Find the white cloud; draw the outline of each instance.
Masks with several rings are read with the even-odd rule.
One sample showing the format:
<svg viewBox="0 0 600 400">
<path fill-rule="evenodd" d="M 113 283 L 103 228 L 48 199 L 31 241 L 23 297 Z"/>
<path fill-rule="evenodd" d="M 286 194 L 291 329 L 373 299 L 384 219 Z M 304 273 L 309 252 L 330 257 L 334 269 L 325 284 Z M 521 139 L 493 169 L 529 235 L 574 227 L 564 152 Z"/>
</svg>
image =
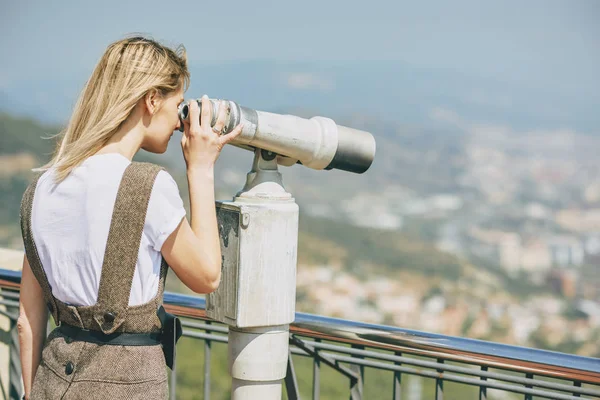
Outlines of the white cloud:
<svg viewBox="0 0 600 400">
<path fill-rule="evenodd" d="M 429 111 L 429 118 L 435 121 L 445 123 L 459 127 L 463 127 L 464 123 L 463 119 L 454 111 L 441 107 L 435 107 Z"/>
<path fill-rule="evenodd" d="M 299 90 L 317 90 L 325 92 L 328 92 L 334 89 L 335 85 L 334 81 L 330 79 L 325 78 L 312 73 L 294 72 L 295 73 L 290 73 L 285 76 L 285 83 L 288 87 Z"/>
<path fill-rule="evenodd" d="M 517 150 L 522 154 L 526 154 L 530 157 L 541 155 L 545 157 L 552 157 L 556 160 L 563 159 L 585 158 L 595 157 L 595 152 L 600 143 L 600 139 L 594 136 L 584 134 L 568 127 L 563 128 L 547 129 L 542 128 L 530 130 L 518 129 L 508 124 L 469 120 L 450 109 L 440 107 L 436 107 L 430 110 L 429 115 L 431 120 L 444 125 L 459 129 L 466 134 L 467 146 L 481 146 L 510 151 Z"/>
<path fill-rule="evenodd" d="M 506 125 L 467 120 L 453 110 L 441 107 L 435 107 L 430 110 L 429 115 L 431 120 L 452 126 L 460 129 L 465 132 L 477 137 L 496 138 L 501 138 L 510 136 L 515 134 L 511 127 Z"/>
</svg>

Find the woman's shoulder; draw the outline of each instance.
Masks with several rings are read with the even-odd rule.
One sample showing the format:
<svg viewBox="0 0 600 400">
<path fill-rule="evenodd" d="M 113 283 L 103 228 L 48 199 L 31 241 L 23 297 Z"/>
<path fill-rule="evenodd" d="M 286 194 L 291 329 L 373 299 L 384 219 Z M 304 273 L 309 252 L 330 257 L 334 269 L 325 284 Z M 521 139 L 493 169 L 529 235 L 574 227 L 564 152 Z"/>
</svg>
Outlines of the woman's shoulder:
<svg viewBox="0 0 600 400">
<path fill-rule="evenodd" d="M 164 206 L 165 202 L 178 205 L 182 204 L 182 201 L 178 185 L 176 181 L 170 173 L 163 167 L 159 165 L 150 163 L 138 163 L 137 168 L 141 168 L 146 171 L 155 175 L 150 198 L 150 204 L 161 204 Z"/>
<path fill-rule="evenodd" d="M 186 213 L 177 183 L 173 177 L 165 169 L 161 169 L 158 173 L 155 180 L 148 206 L 146 217 L 145 231 L 154 250 L 160 251 L 164 242 L 179 224 Z"/>
<path fill-rule="evenodd" d="M 131 173 L 140 175 L 147 174 L 153 174 L 157 175 L 161 172 L 166 170 L 160 165 L 153 163 L 148 162 L 132 161 L 128 167 Z"/>
<path fill-rule="evenodd" d="M 158 172 L 155 180 L 154 187 L 160 191 L 166 190 L 167 191 L 176 191 L 178 194 L 179 192 L 178 186 L 176 181 L 170 173 L 165 169 L 161 167 L 161 168 Z"/>
<path fill-rule="evenodd" d="M 162 166 L 157 164 L 146 162 L 139 162 L 135 161 L 130 163 L 126 172 L 126 178 L 132 185 L 150 177 L 153 181 L 151 185 L 150 203 L 162 202 L 166 201 L 179 203 L 180 195 L 178 186 L 172 175 Z"/>
<path fill-rule="evenodd" d="M 45 170 L 39 171 L 34 171 L 33 176 L 29 183 L 26 187 L 23 193 L 22 202 L 26 200 L 32 200 L 33 194 L 36 190 L 37 186 L 42 182 L 52 177 L 52 169 Z"/>
<path fill-rule="evenodd" d="M 143 162 L 133 161 L 129 166 L 130 172 L 133 176 L 140 177 L 148 175 L 155 176 L 154 187 L 164 188 L 168 189 L 173 187 L 173 185 L 177 186 L 176 182 L 170 173 L 162 166 L 158 164 L 147 162 Z"/>
</svg>

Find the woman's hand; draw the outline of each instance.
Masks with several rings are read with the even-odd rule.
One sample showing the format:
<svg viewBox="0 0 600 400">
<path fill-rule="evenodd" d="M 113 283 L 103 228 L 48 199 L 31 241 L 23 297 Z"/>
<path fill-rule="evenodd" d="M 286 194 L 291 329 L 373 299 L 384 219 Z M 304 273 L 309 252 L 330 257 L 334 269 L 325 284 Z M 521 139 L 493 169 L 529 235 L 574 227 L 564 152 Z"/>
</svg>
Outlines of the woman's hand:
<svg viewBox="0 0 600 400">
<path fill-rule="evenodd" d="M 212 118 L 212 109 L 211 104 L 207 96 L 202 96 L 202 116 L 199 115 L 200 111 L 196 101 L 192 100 L 189 105 L 189 118 L 184 123 L 184 134 L 181 141 L 182 150 L 188 170 L 202 169 L 213 170 L 214 165 L 223 147 L 241 134 L 242 130 L 242 124 L 238 125 L 234 130 L 226 135 L 221 135 L 229 110 L 229 104 L 226 102 L 221 102 L 219 109 L 219 114 L 214 127 L 210 125 Z"/>
<path fill-rule="evenodd" d="M 239 136 L 242 131 L 241 124 L 227 135 L 220 135 L 226 121 L 228 104 L 222 103 L 219 109 L 219 113 L 215 126 L 211 128 L 211 105 L 207 97 L 202 97 L 202 116 L 199 115 L 199 108 L 195 100 L 189 106 L 189 117 L 184 126 L 184 134 L 181 143 L 187 166 L 187 173 L 190 202 L 190 224 L 185 218 L 164 243 L 161 251 L 166 260 L 182 282 L 189 288 L 198 293 L 210 293 L 217 289 L 221 279 L 221 269 L 222 261 L 219 234 L 215 209 L 214 182 L 214 165 L 224 145 Z"/>
</svg>

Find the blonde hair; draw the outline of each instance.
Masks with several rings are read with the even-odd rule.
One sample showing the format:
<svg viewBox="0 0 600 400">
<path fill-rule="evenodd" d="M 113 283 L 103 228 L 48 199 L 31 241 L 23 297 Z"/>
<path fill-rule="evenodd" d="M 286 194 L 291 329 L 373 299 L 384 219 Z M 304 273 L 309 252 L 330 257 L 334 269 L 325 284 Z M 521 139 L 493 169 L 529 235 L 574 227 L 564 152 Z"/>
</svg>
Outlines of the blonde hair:
<svg viewBox="0 0 600 400">
<path fill-rule="evenodd" d="M 43 170 L 54 167 L 56 172 L 55 178 L 58 183 L 68 176 L 71 170 L 103 147 L 128 117 L 138 102 L 148 93 L 153 90 L 164 96 L 181 88 L 188 89 L 190 76 L 187 67 L 185 48 L 180 45 L 174 50 L 145 37 L 136 36 L 120 40 L 109 45 L 86 84 L 75 106 L 67 127 L 58 135 L 59 139 L 52 160 L 38 170 Z"/>
</svg>

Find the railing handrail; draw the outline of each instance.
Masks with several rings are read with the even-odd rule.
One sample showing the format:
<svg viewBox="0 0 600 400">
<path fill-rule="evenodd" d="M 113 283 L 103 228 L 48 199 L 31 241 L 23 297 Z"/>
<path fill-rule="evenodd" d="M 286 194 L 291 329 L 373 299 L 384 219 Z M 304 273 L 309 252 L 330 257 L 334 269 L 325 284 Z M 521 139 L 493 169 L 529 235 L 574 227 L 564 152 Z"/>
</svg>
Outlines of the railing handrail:
<svg viewBox="0 0 600 400">
<path fill-rule="evenodd" d="M 600 359 L 544 350 L 419 331 L 389 326 L 366 323 L 298 312 L 294 322 L 289 326 L 292 334 L 368 347 L 390 350 L 400 353 L 407 353 L 478 365 L 576 381 L 600 384 Z M 164 303 L 167 310 L 179 316 L 210 320 L 205 313 L 206 304 L 205 299 L 201 297 L 165 292 Z M 0 288 L 19 288 L 21 273 L 0 268 Z"/>
</svg>

